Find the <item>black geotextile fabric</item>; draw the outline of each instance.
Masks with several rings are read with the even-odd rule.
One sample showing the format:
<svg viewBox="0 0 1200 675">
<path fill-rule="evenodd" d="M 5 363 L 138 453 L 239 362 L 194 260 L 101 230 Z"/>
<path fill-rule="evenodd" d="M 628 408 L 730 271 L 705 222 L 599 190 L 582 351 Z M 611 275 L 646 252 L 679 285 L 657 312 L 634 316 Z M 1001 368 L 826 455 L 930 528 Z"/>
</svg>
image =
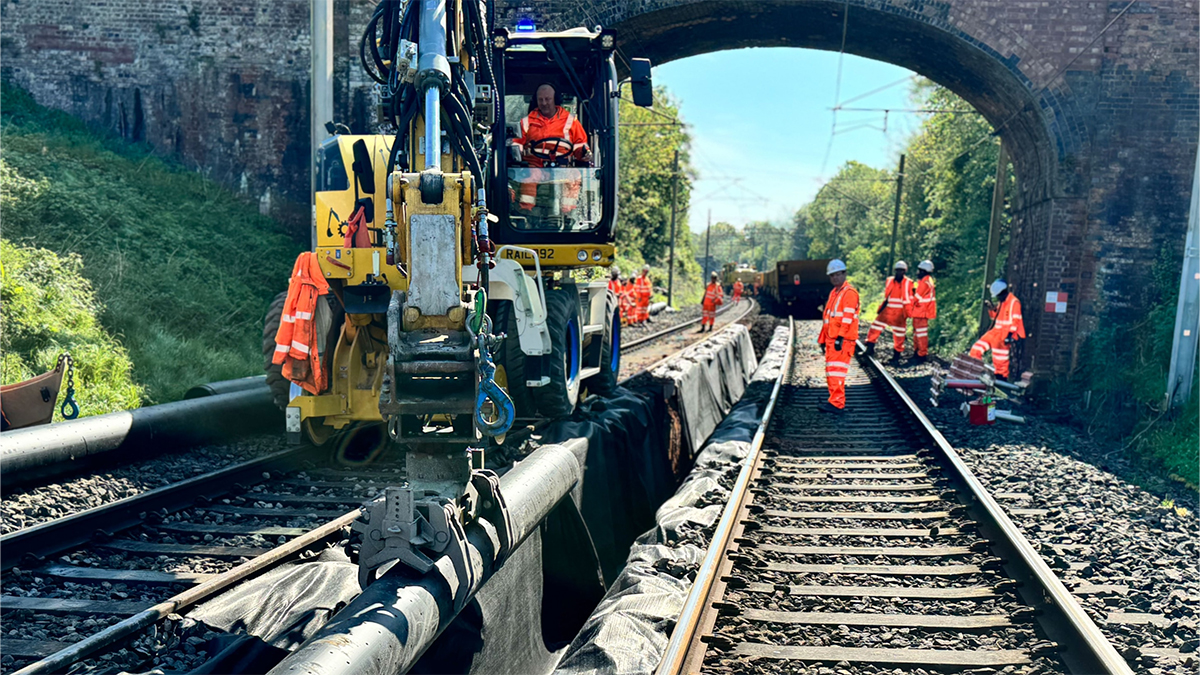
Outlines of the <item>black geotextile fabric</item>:
<svg viewBox="0 0 1200 675">
<path fill-rule="evenodd" d="M 719 483 L 732 484 L 749 449 L 787 351 L 787 328 L 776 328 L 776 332 L 743 397 L 711 434 L 696 460 L 695 466 L 672 497 L 657 510 L 655 526 L 637 539 L 630 552 L 624 569 L 560 660 L 555 675 L 625 675 L 654 672 L 661 661 L 677 618 L 690 591 L 695 572 L 704 557 L 713 530 L 729 497 L 729 491 Z"/>
</svg>

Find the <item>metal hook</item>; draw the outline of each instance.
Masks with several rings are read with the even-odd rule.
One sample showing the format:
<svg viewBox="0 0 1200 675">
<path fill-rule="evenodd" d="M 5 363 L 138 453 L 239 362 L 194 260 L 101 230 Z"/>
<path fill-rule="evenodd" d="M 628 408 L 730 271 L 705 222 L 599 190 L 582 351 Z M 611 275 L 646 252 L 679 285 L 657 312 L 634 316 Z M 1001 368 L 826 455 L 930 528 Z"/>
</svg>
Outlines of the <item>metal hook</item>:
<svg viewBox="0 0 1200 675">
<path fill-rule="evenodd" d="M 495 368 L 487 344 L 487 335 L 481 334 L 476 337 L 479 353 L 478 369 L 480 374 L 480 381 L 474 413 L 476 426 L 482 434 L 493 437 L 505 434 L 511 427 L 515 419 L 515 409 L 511 398 L 494 381 Z M 499 413 L 496 420 L 490 422 L 485 418 L 483 408 L 489 398 Z"/>
</svg>

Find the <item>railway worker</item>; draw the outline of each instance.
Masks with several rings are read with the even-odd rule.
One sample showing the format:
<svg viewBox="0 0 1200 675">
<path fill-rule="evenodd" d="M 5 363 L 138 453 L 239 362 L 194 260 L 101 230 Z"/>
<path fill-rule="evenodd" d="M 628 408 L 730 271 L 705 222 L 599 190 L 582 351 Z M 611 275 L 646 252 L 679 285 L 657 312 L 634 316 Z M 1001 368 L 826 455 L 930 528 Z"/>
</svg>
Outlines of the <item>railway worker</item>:
<svg viewBox="0 0 1200 675">
<path fill-rule="evenodd" d="M 866 348 L 866 354 L 874 354 L 875 344 L 885 327 L 892 331 L 895 358 L 900 358 L 904 351 L 907 332 L 907 322 L 913 301 L 913 281 L 905 276 L 909 266 L 902 260 L 895 263 L 894 276 L 889 278 L 885 286 L 884 298 L 879 307 L 877 315 L 868 332 Z"/>
<path fill-rule="evenodd" d="M 718 273 L 714 271 L 711 274 L 709 283 L 705 291 L 702 302 L 702 315 L 699 332 L 705 332 L 706 326 L 709 333 L 713 330 L 716 312 L 717 307 L 724 303 L 724 292 L 719 280 Z"/>
<path fill-rule="evenodd" d="M 744 287 L 743 282 L 739 279 L 734 282 L 732 290 L 732 301 L 735 306 L 740 303 L 742 296 Z"/>
<path fill-rule="evenodd" d="M 845 380 L 854 351 L 859 329 L 859 293 L 848 281 L 845 262 L 835 258 L 827 264 L 827 274 L 833 287 L 824 307 L 822 328 L 817 343 L 824 346 L 827 384 L 830 395 L 828 401 L 819 406 L 822 412 L 843 413 L 845 406 Z"/>
<path fill-rule="evenodd" d="M 581 122 L 569 111 L 561 106 L 562 98 L 551 84 L 547 83 L 537 87 L 534 98 L 535 108 L 518 123 L 518 136 L 512 143 L 514 158 L 534 169 L 541 169 L 548 161 L 547 157 L 557 157 L 556 164 L 573 160 L 589 164 L 592 158 L 588 145 L 587 134 Z M 531 212 L 536 203 L 537 186 L 542 182 L 551 178 L 547 172 L 531 170 L 527 179 L 521 182 L 518 209 Z M 563 212 L 573 211 L 577 206 L 582 184 L 582 177 L 567 182 L 561 208 Z"/>
<path fill-rule="evenodd" d="M 914 302 L 910 313 L 914 333 L 915 353 L 912 363 L 924 363 L 928 357 L 928 329 L 929 321 L 936 318 L 937 312 L 935 283 L 932 273 L 934 269 L 933 264 L 930 260 L 925 260 L 918 264 L 918 278 L 914 288 Z"/>
<path fill-rule="evenodd" d="M 636 312 L 635 289 L 634 278 L 631 274 L 622 284 L 623 292 L 622 290 L 621 301 L 622 315 L 625 325 L 632 325 L 635 320 Z"/>
<path fill-rule="evenodd" d="M 640 324 L 650 322 L 649 307 L 653 293 L 653 288 L 649 275 L 650 269 L 648 265 L 643 265 L 640 275 L 635 279 L 634 286 L 634 298 L 636 302 L 635 324 Z"/>
<path fill-rule="evenodd" d="M 1007 381 L 1010 371 L 1010 353 L 1013 347 L 1026 337 L 1020 302 L 1010 291 L 1006 282 L 1002 279 L 996 279 L 989 288 L 992 297 L 999 305 L 986 301 L 987 310 L 993 321 L 992 327 L 971 347 L 970 356 L 981 359 L 986 351 L 991 350 L 994 371 L 997 379 Z"/>
</svg>

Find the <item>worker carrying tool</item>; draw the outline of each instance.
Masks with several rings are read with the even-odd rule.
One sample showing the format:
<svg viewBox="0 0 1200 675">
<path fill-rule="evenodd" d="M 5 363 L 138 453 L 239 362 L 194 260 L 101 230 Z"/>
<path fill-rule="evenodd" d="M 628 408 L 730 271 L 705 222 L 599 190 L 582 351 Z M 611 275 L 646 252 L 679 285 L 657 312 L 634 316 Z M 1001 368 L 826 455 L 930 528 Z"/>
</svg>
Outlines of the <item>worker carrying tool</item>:
<svg viewBox="0 0 1200 675">
<path fill-rule="evenodd" d="M 329 292 L 330 288 L 321 270 L 316 253 L 303 251 L 298 257 L 294 265 L 279 327 L 275 338 L 276 346 L 272 361 L 276 364 L 283 364 L 282 375 L 313 395 L 321 394 L 327 386 L 327 378 L 322 366 L 318 349 L 318 340 L 315 316 L 318 299 Z"/>
<path fill-rule="evenodd" d="M 744 286 L 742 280 L 736 280 L 733 285 L 732 290 L 732 301 L 735 306 L 740 303 L 742 297 Z"/>
<path fill-rule="evenodd" d="M 636 309 L 634 323 L 639 324 L 650 322 L 649 307 L 653 293 L 653 288 L 649 275 L 650 269 L 648 265 L 644 265 L 639 276 L 634 280 L 634 297 L 636 304 Z"/>
<path fill-rule="evenodd" d="M 989 288 L 992 299 L 1000 304 L 989 301 L 984 302 L 989 314 L 993 321 L 992 327 L 971 347 L 970 356 L 981 360 L 990 348 L 996 379 L 1008 381 L 1009 370 L 1011 352 L 1026 336 L 1020 302 L 1008 289 L 1008 284 L 1002 279 L 996 279 Z"/>
<path fill-rule="evenodd" d="M 845 406 L 845 380 L 854 351 L 859 329 L 859 293 L 847 280 L 846 264 L 839 259 L 833 259 L 827 264 L 827 274 L 833 287 L 825 304 L 823 316 L 823 324 L 817 343 L 824 346 L 827 384 L 830 395 L 828 401 L 819 406 L 822 412 L 843 413 Z"/>
<path fill-rule="evenodd" d="M 895 262 L 894 276 L 888 279 L 884 291 L 884 298 L 879 307 L 877 315 L 868 332 L 866 350 L 866 354 L 873 354 L 876 342 L 885 327 L 892 331 L 895 358 L 901 357 L 905 346 L 907 331 L 907 321 L 913 302 L 913 285 L 911 280 L 906 277 L 908 266 L 903 260 Z"/>
<path fill-rule="evenodd" d="M 929 321 L 937 317 L 936 292 L 936 286 L 932 273 L 934 269 L 933 263 L 929 260 L 925 260 L 918 264 L 918 278 L 914 288 L 914 301 L 910 313 L 914 335 L 915 351 L 914 357 L 910 363 L 916 364 L 925 362 L 928 357 L 928 331 Z"/>
<path fill-rule="evenodd" d="M 710 276 L 710 281 L 706 288 L 702 303 L 702 315 L 699 332 L 705 332 L 706 328 L 710 333 L 714 328 L 716 310 L 724 301 L 724 292 L 719 280 L 718 272 L 713 271 Z"/>
<path fill-rule="evenodd" d="M 564 165 L 572 160 L 583 163 L 590 163 L 592 158 L 588 145 L 587 134 L 582 124 L 572 113 L 562 106 L 562 98 L 553 85 L 547 83 L 539 86 L 535 92 L 534 101 L 535 107 L 518 125 L 519 135 L 511 144 L 513 159 L 535 169 L 539 169 L 548 165 Z M 532 210 L 536 203 L 538 185 L 548 179 L 538 171 L 530 170 L 530 180 L 521 181 L 518 208 L 527 211 Z M 582 177 L 567 182 L 563 199 L 562 211 L 569 212 L 577 207 L 582 185 Z"/>
</svg>

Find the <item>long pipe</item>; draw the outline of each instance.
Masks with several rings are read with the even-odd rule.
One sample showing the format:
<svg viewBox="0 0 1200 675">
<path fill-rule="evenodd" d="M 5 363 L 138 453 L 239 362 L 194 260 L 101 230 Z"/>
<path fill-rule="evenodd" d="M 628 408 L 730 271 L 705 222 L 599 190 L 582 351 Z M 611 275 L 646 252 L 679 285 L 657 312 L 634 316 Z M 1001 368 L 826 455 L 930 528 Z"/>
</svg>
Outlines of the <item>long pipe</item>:
<svg viewBox="0 0 1200 675">
<path fill-rule="evenodd" d="M 0 472 L 5 490 L 32 481 L 77 471 L 105 460 L 125 456 L 149 455 L 171 447 L 217 441 L 234 435 L 264 431 L 281 426 L 282 414 L 274 404 L 269 389 L 263 381 L 249 389 L 91 417 L 39 427 L 11 431 L 0 434 Z"/>
<path fill-rule="evenodd" d="M 462 588 L 447 557 L 440 558 L 436 568 L 420 578 L 397 566 L 369 586 L 316 635 L 273 668 L 269 675 L 350 675 L 380 675 L 407 672 L 455 616 L 453 598 L 460 592 L 471 598 L 493 574 L 501 561 L 495 559 L 493 535 L 489 534 L 490 526 L 473 525 L 467 528 L 470 564 L 474 568 L 470 587 Z M 564 444 L 541 447 L 499 479 L 514 530 L 511 548 L 515 550 L 582 478 L 582 469 L 577 456 L 586 448 L 586 439 L 573 439 Z"/>
</svg>

